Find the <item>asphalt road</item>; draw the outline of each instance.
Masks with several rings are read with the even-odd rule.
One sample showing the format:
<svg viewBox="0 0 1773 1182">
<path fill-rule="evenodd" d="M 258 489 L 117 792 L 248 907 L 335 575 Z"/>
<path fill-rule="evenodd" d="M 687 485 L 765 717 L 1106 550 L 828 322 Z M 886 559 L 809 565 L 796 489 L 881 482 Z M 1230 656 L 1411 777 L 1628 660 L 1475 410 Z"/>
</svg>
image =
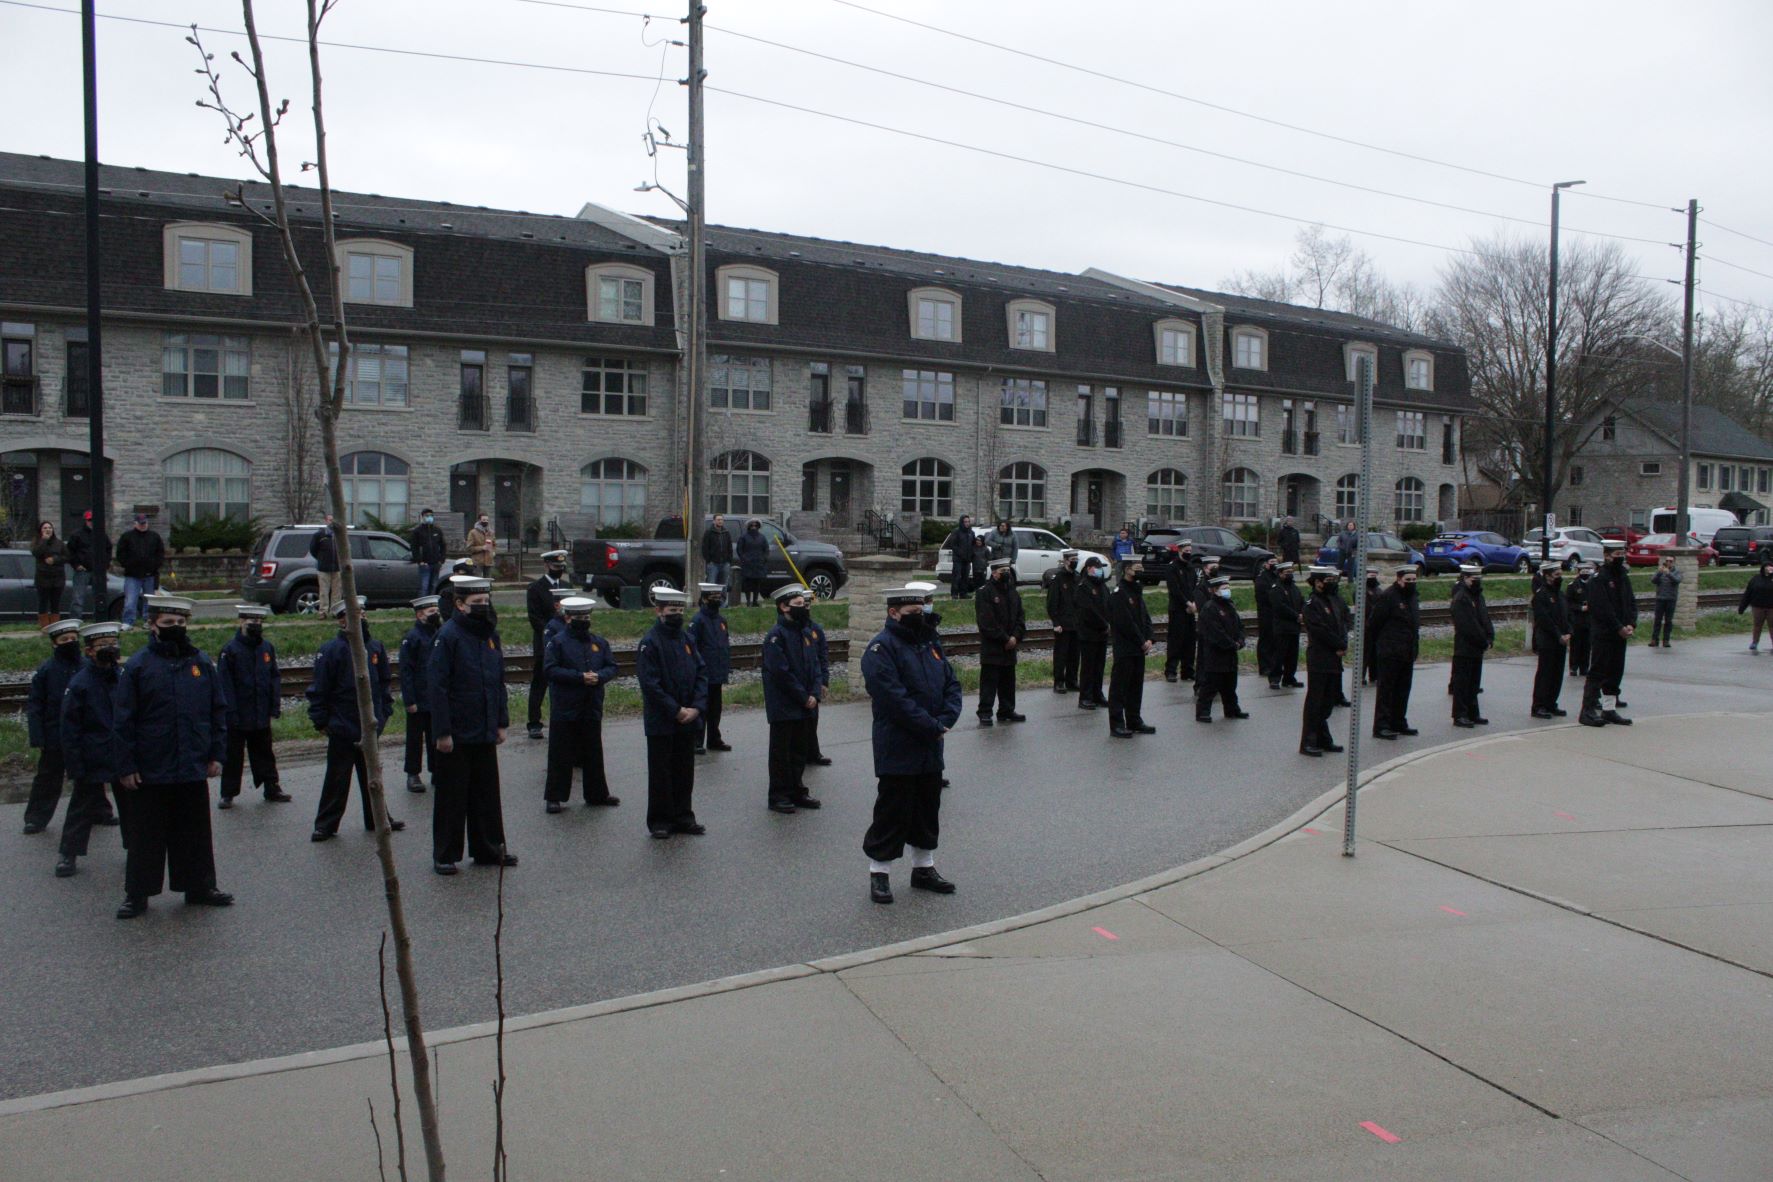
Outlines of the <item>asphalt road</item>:
<svg viewBox="0 0 1773 1182">
<path fill-rule="evenodd" d="M 724 729 L 737 750 L 700 761 L 696 807 L 709 835 L 655 843 L 644 834 L 644 750 L 638 720 L 606 728 L 607 769 L 623 806 L 545 816 L 540 795 L 545 744 L 517 737 L 503 750 L 504 803 L 509 842 L 523 863 L 506 874 L 506 1007 L 511 1014 L 550 1009 L 860 949 L 1026 911 L 1141 877 L 1226 847 L 1276 822 L 1342 779 L 1341 759 L 1307 760 L 1296 753 L 1302 691 L 1274 693 L 1244 678 L 1249 721 L 1194 724 L 1186 687 L 1148 682 L 1146 715 L 1157 735 L 1111 741 L 1104 711 L 1089 713 L 1046 691 L 1022 693 L 1028 724 L 978 731 L 969 710 L 950 739 L 940 867 L 960 888 L 947 898 L 901 889 L 894 907 L 869 903 L 861 841 L 873 800 L 866 703 L 832 707 L 821 729 L 834 766 L 809 772 L 824 809 L 785 817 L 765 811 L 765 723 L 760 711 L 732 713 Z M 21 836 L 21 806 L 0 807 L 0 964 L 5 964 L 7 1019 L 0 1027 L 0 1096 L 9 1097 L 380 1038 L 375 951 L 385 917 L 371 839 L 353 825 L 355 801 L 340 839 L 318 846 L 307 841 L 321 768 L 309 764 L 284 776 L 295 803 L 268 806 L 249 794 L 235 811 L 213 814 L 221 886 L 240 898 L 231 910 L 187 909 L 176 895 L 161 895 L 143 920 L 115 921 L 123 861 L 114 830 L 100 830 L 77 878 L 53 879 L 54 835 Z M 435 1028 L 492 1018 L 495 871 L 467 867 L 453 880 L 429 872 L 429 797 L 394 792 L 394 809 L 411 827 L 397 836 L 427 1025 Z M 1730 637 L 1663 652 L 1632 648 L 1625 694 L 1635 715 L 1765 706 L 1773 668 Z M 1444 665 L 1418 668 L 1412 720 L 1424 733 L 1417 740 L 1362 744 L 1371 763 L 1471 734 L 1449 726 Z M 1529 658 L 1516 657 L 1487 667 L 1485 705 L 1494 732 L 1528 725 Z M 1573 714 L 1580 687 L 1568 682 L 1564 702 Z"/>
</svg>

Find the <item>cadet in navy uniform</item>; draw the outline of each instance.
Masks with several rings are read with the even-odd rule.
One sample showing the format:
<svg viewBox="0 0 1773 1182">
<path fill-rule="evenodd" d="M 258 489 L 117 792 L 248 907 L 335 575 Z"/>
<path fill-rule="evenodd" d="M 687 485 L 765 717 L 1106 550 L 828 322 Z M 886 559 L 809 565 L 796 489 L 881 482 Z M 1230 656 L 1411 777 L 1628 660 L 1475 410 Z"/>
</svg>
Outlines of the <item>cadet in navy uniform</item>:
<svg viewBox="0 0 1773 1182">
<path fill-rule="evenodd" d="M 1482 566 L 1477 564 L 1460 564 L 1459 581 L 1451 594 L 1449 603 L 1454 632 L 1454 646 L 1451 675 L 1453 725 L 1466 729 L 1489 724 L 1481 715 L 1478 700 L 1480 694 L 1484 652 L 1494 644 L 1494 629 L 1481 591 Z"/>
<path fill-rule="evenodd" d="M 652 591 L 657 619 L 636 649 L 636 671 L 642 697 L 648 764 L 648 806 L 646 822 L 651 838 L 664 839 L 674 834 L 703 835 L 707 829 L 694 818 L 694 746 L 707 700 L 707 676 L 704 664 L 683 626 L 687 594 L 664 587 Z"/>
<path fill-rule="evenodd" d="M 1207 643 L 1203 631 L 1206 615 L 1216 601 L 1216 594 L 1211 581 L 1218 575 L 1219 557 L 1210 553 L 1202 556 L 1199 574 L 1196 581 L 1195 598 L 1196 607 L 1195 622 L 1196 650 L 1195 664 L 1197 697 L 1204 689 L 1205 678 L 1203 670 L 1207 655 Z"/>
<path fill-rule="evenodd" d="M 339 634 L 324 644 L 316 655 L 311 683 L 306 692 L 310 720 L 328 739 L 324 777 L 311 840 L 319 843 L 335 836 L 346 807 L 353 770 L 358 780 L 365 830 L 375 830 L 363 744 L 376 742 L 392 713 L 390 662 L 385 647 L 370 634 L 367 621 L 361 624 L 371 687 L 375 735 L 362 734 L 355 678 L 347 635 L 347 603 L 342 600 L 332 608 L 339 625 Z M 403 830 L 406 824 L 389 816 L 388 823 L 391 831 Z M 359 612 L 367 606 L 365 598 L 358 596 Z"/>
<path fill-rule="evenodd" d="M 1328 723 L 1341 682 L 1343 662 L 1349 642 L 1348 630 L 1337 588 L 1341 571 L 1335 567 L 1314 565 L 1307 576 L 1313 594 L 1300 613 L 1307 637 L 1307 692 L 1303 708 L 1300 754 L 1316 757 L 1345 750 L 1333 738 Z"/>
<path fill-rule="evenodd" d="M 263 626 L 271 610 L 263 605 L 239 604 L 236 611 L 239 628 L 218 655 L 216 664 L 227 698 L 227 742 L 220 787 L 219 808 L 228 809 L 240 793 L 243 769 L 249 759 L 253 782 L 268 802 L 287 802 L 293 798 L 281 789 L 273 742 L 272 722 L 281 715 L 281 679 L 274 645 L 263 637 Z"/>
<path fill-rule="evenodd" d="M 1197 604 L 1196 587 L 1201 575 L 1193 560 L 1191 540 L 1183 539 L 1177 546 L 1174 559 L 1165 572 L 1168 614 L 1165 671 L 1166 682 L 1193 681 L 1197 650 L 1196 627 Z"/>
<path fill-rule="evenodd" d="M 1274 575 L 1267 585 L 1267 595 L 1269 608 L 1267 632 L 1270 639 L 1269 662 L 1267 668 L 1268 683 L 1271 689 L 1298 688 L 1297 667 L 1305 601 L 1296 582 L 1295 563 L 1283 561 L 1274 566 Z"/>
<path fill-rule="evenodd" d="M 427 698 L 427 667 L 433 644 L 442 625 L 439 595 L 426 595 L 411 601 L 416 621 L 400 642 L 398 663 L 402 704 L 406 714 L 404 765 L 407 791 L 422 794 L 426 789 L 421 773 L 428 766 L 435 784 L 438 762 Z"/>
<path fill-rule="evenodd" d="M 464 849 L 476 865 L 515 866 L 518 858 L 505 849 L 497 747 L 505 741 L 509 720 L 502 648 L 491 600 L 491 580 L 457 575 L 450 580 L 457 610 L 437 635 L 426 671 L 426 691 L 439 760 L 436 797 L 433 807 L 433 861 L 436 874 L 454 875 Z"/>
<path fill-rule="evenodd" d="M 564 626 L 548 641 L 543 658 L 552 700 L 544 797 L 546 813 L 558 814 L 570 798 L 574 770 L 581 771 L 584 801 L 587 806 L 617 806 L 621 801 L 610 793 L 604 769 L 602 731 L 605 686 L 619 674 L 609 641 L 591 630 L 592 598 L 573 596 L 562 600 Z"/>
<path fill-rule="evenodd" d="M 1591 582 L 1588 597 L 1591 621 L 1590 658 L 1579 721 L 1588 726 L 1632 725 L 1618 710 L 1626 705 L 1620 698 L 1628 644 L 1635 631 L 1637 604 L 1625 555 L 1625 542 L 1615 539 L 1603 540 L 1605 561 Z"/>
<path fill-rule="evenodd" d="M 826 631 L 809 615 L 814 597 L 809 591 L 807 630 L 818 665 L 820 690 L 819 695 L 821 700 L 828 695 L 830 679 L 829 647 Z M 818 735 L 819 711 L 815 710 L 807 728 L 807 765 L 830 766 L 833 760 L 822 752 Z"/>
<path fill-rule="evenodd" d="M 558 617 L 556 591 L 573 591 L 566 583 L 568 550 L 552 550 L 541 555 L 545 572 L 529 584 L 526 590 L 526 612 L 532 632 L 532 676 L 528 705 L 528 736 L 532 739 L 543 739 L 542 704 L 549 685 L 542 666 L 549 625 Z"/>
<path fill-rule="evenodd" d="M 1394 568 L 1394 585 L 1380 593 L 1373 602 L 1368 626 L 1375 661 L 1377 686 L 1373 722 L 1373 737 L 1384 740 L 1417 735 L 1417 729 L 1409 726 L 1407 718 L 1414 663 L 1419 654 L 1420 610 L 1416 587 L 1417 571 L 1413 564 Z"/>
<path fill-rule="evenodd" d="M 1198 625 L 1202 651 L 1197 667 L 1198 674 L 1195 716 L 1197 722 L 1210 723 L 1212 702 L 1215 696 L 1220 697 L 1226 719 L 1237 719 L 1250 717 L 1239 705 L 1236 688 L 1240 651 L 1247 645 L 1243 622 L 1232 602 L 1229 575 L 1215 575 L 1205 580 L 1206 602 L 1200 612 Z"/>
<path fill-rule="evenodd" d="M 1013 557 L 994 557 L 988 564 L 988 580 L 975 594 L 976 617 L 980 644 L 980 679 L 977 711 L 980 727 L 994 726 L 992 712 L 995 701 L 998 720 L 1007 724 L 1025 721 L 1026 716 L 1015 711 L 1017 649 L 1026 631 L 1024 606 L 1017 588 Z"/>
<path fill-rule="evenodd" d="M 731 751 L 731 746 L 724 741 L 720 729 L 723 689 L 730 679 L 731 665 L 728 623 L 721 614 L 726 588 L 718 583 L 699 583 L 699 610 L 686 627 L 704 663 L 708 680 L 707 703 L 697 741 L 696 753 L 701 754 L 708 750 Z"/>
<path fill-rule="evenodd" d="M 1076 589 L 1075 611 L 1077 624 L 1079 657 L 1079 709 L 1095 709 L 1107 705 L 1103 685 L 1109 634 L 1107 567 L 1100 557 L 1092 554 L 1085 561 Z"/>
<path fill-rule="evenodd" d="M 99 622 L 79 627 L 80 642 L 88 657 L 71 680 L 60 705 L 60 731 L 67 771 L 73 787 L 54 872 L 58 878 L 75 875 L 78 857 L 87 855 L 90 829 L 110 815 L 104 788 L 118 779 L 118 744 L 115 726 L 116 706 L 119 695 L 121 624 L 112 622 Z"/>
<path fill-rule="evenodd" d="M 864 683 L 872 705 L 872 746 L 878 786 L 872 821 L 862 845 L 869 859 L 870 897 L 875 903 L 893 903 L 889 874 L 892 863 L 911 848 L 913 888 L 952 894 L 956 887 L 934 869 L 934 852 L 938 845 L 940 797 L 944 780 L 943 737 L 961 716 L 962 696 L 959 680 L 936 640 L 936 628 L 925 620 L 926 592 L 920 587 L 909 586 L 888 591 L 886 626 L 870 642 L 861 662 Z"/>
<path fill-rule="evenodd" d="M 1108 700 L 1110 732 L 1113 737 L 1131 737 L 1137 734 L 1154 734 L 1156 728 L 1143 721 L 1142 710 L 1146 655 L 1154 648 L 1154 631 L 1150 615 L 1143 598 L 1143 588 L 1138 578 L 1143 566 L 1137 559 L 1122 563 L 1118 585 L 1108 598 L 1108 613 L 1112 638 L 1114 662 Z"/>
<path fill-rule="evenodd" d="M 1571 676 L 1586 677 L 1589 669 L 1591 649 L 1591 616 L 1589 598 L 1596 585 L 1594 579 L 1596 564 L 1590 560 L 1584 560 L 1577 565 L 1577 577 L 1573 578 L 1565 594 L 1566 609 L 1571 631 L 1571 640 L 1569 648 L 1569 670 Z"/>
<path fill-rule="evenodd" d="M 820 665 L 809 630 L 810 615 L 804 586 L 790 583 L 771 593 L 778 610 L 777 621 L 765 638 L 762 648 L 762 677 L 769 737 L 767 806 L 773 812 L 792 814 L 799 808 L 818 809 L 821 802 L 810 795 L 803 781 L 809 750 L 810 732 L 822 692 Z"/>
<path fill-rule="evenodd" d="M 1060 566 L 1054 573 L 1047 587 L 1046 604 L 1054 635 L 1053 666 L 1053 689 L 1055 693 L 1078 692 L 1077 680 L 1079 657 L 1077 643 L 1077 616 L 1076 611 L 1078 550 L 1066 549 L 1060 552 Z"/>
<path fill-rule="evenodd" d="M 66 774 L 60 728 L 61 703 L 67 688 L 80 667 L 81 653 L 78 641 L 79 620 L 70 618 L 48 625 L 43 631 L 51 644 L 51 655 L 38 666 L 31 679 L 26 710 L 29 746 L 38 750 L 37 766 L 24 816 L 23 833 L 28 834 L 42 833 L 53 817 L 62 795 Z"/>
<path fill-rule="evenodd" d="M 1566 716 L 1567 712 L 1558 706 L 1571 634 L 1565 603 L 1561 591 L 1562 567 L 1557 562 L 1545 562 L 1538 567 L 1542 581 L 1531 597 L 1532 643 L 1537 659 L 1531 706 L 1532 717 L 1543 719 Z"/>
<path fill-rule="evenodd" d="M 125 898 L 116 913 L 121 920 L 139 917 L 165 885 L 184 893 L 187 904 L 228 906 L 234 897 L 217 889 L 206 780 L 220 774 L 226 742 L 226 694 L 209 658 L 189 644 L 186 626 L 194 605 L 188 599 L 154 594 L 146 599 L 151 640 L 123 668 L 116 724 L 118 739 L 118 787 L 128 797 Z"/>
</svg>

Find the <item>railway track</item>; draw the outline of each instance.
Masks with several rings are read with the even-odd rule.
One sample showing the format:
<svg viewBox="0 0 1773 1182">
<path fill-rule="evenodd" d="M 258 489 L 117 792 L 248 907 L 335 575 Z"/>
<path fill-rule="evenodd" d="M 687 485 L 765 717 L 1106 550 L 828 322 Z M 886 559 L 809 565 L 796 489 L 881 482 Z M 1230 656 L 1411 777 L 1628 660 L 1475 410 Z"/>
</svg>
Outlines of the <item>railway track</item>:
<svg viewBox="0 0 1773 1182">
<path fill-rule="evenodd" d="M 976 631 L 944 633 L 943 646 L 950 657 L 976 657 L 980 652 L 980 641 Z M 28 680 L 0 683 L 0 713 L 22 711 L 28 695 Z M 506 684 L 527 685 L 532 676 L 534 656 L 528 654 L 507 656 L 505 664 Z M 311 677 L 308 666 L 292 666 L 282 670 L 282 690 L 284 697 L 299 697 L 306 689 Z M 1525 601 L 1494 603 L 1490 608 L 1491 620 L 1497 624 L 1516 623 L 1528 617 L 1530 605 Z M 735 669 L 753 669 L 759 666 L 762 643 L 747 642 L 732 644 L 732 662 Z M 1051 650 L 1054 634 L 1049 623 L 1030 624 L 1021 647 L 1025 650 Z M 1729 608 L 1739 602 L 1740 590 L 1701 590 L 1698 603 L 1701 609 Z M 1451 626 L 1450 607 L 1443 604 L 1423 605 L 1420 623 L 1427 628 Z M 834 637 L 828 643 L 833 664 L 842 664 L 848 661 L 848 640 Z M 628 677 L 634 673 L 634 649 L 618 649 L 615 654 L 620 673 Z M 1653 610 L 1654 596 L 1639 595 L 1640 613 L 1646 616 Z M 1155 624 L 1156 638 L 1161 642 L 1167 638 L 1167 624 Z M 393 667 L 398 686 L 399 665 Z"/>
</svg>

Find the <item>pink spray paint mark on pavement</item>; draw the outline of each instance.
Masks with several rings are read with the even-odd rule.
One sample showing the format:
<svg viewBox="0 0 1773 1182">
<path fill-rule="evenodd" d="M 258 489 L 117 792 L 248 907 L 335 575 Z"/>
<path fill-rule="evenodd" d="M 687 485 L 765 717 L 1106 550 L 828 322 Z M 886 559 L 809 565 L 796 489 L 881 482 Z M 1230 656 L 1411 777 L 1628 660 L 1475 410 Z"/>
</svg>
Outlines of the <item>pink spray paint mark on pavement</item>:
<svg viewBox="0 0 1773 1182">
<path fill-rule="evenodd" d="M 1321 835 L 1321 831 L 1317 829 L 1309 827 L 1304 827 L 1302 831 L 1307 834 L 1312 835 Z"/>
<path fill-rule="evenodd" d="M 1552 815 L 1559 819 L 1570 821 L 1576 820 L 1575 816 L 1566 812 L 1561 811 L 1557 811 Z"/>
<path fill-rule="evenodd" d="M 1441 905 L 1440 910 L 1455 916 L 1462 917 L 1466 917 L 1467 913 L 1446 905 Z"/>
<path fill-rule="evenodd" d="M 1107 940 L 1114 941 L 1120 939 L 1117 935 L 1100 926 L 1092 927 L 1093 931 Z"/>
<path fill-rule="evenodd" d="M 1388 1144 L 1395 1144 L 1401 1141 L 1401 1138 L 1372 1121 L 1362 1121 L 1359 1126 Z"/>
</svg>

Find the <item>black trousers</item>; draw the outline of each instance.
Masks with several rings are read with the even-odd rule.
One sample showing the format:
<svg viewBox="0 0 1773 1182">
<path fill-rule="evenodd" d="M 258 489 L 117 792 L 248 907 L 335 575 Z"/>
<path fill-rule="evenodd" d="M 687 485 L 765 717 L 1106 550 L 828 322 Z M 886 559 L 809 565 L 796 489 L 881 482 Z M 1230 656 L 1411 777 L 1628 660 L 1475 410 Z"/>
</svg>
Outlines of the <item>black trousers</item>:
<svg viewBox="0 0 1773 1182">
<path fill-rule="evenodd" d="M 1226 716 L 1241 712 L 1237 694 L 1237 675 L 1236 671 L 1220 672 L 1208 672 L 1202 669 L 1197 680 L 1196 715 L 1197 719 L 1208 719 L 1211 715 L 1211 707 L 1215 696 L 1219 697 Z"/>
<path fill-rule="evenodd" d="M 1373 730 L 1376 736 L 1382 729 L 1397 733 L 1408 727 L 1407 715 L 1413 679 L 1413 663 L 1407 660 L 1379 658 L 1376 665 L 1377 686 Z"/>
<path fill-rule="evenodd" d="M 465 829 L 467 855 L 477 861 L 493 861 L 502 855 L 504 843 L 497 743 L 463 743 L 457 739 L 451 752 L 438 752 L 437 789 L 433 807 L 433 859 L 439 863 L 457 863 L 463 857 Z"/>
<path fill-rule="evenodd" d="M 435 781 L 438 769 L 439 758 L 432 729 L 431 716 L 428 711 L 417 711 L 406 714 L 405 751 L 403 769 L 408 776 L 417 776 L 428 767 Z"/>
<path fill-rule="evenodd" d="M 1170 614 L 1166 647 L 1165 675 L 1193 681 L 1194 675 L 1197 641 L 1194 617 L 1183 610 Z"/>
<path fill-rule="evenodd" d="M 1652 643 L 1666 643 L 1672 638 L 1672 623 L 1676 602 L 1668 600 L 1657 600 L 1655 603 L 1652 630 Z"/>
<path fill-rule="evenodd" d="M 335 833 L 346 810 L 353 772 L 357 779 L 365 829 L 374 831 L 373 811 L 368 790 L 368 777 L 364 753 L 357 742 L 335 735 L 329 735 L 323 783 L 314 824 L 315 831 Z"/>
<path fill-rule="evenodd" d="M 57 585 L 56 587 L 36 587 L 38 614 L 59 615 L 63 588 Z"/>
<path fill-rule="evenodd" d="M 1296 681 L 1299 660 L 1300 634 L 1296 632 L 1284 632 L 1274 631 L 1268 674 L 1270 681 Z M 1336 695 L 1332 694 L 1332 702 Z"/>
<path fill-rule="evenodd" d="M 768 769 L 768 802 L 775 803 L 807 795 L 803 778 L 808 756 L 808 744 L 812 719 L 769 722 Z"/>
<path fill-rule="evenodd" d="M 747 576 L 742 579 L 743 593 L 748 606 L 757 606 L 764 591 L 764 579 Z"/>
<path fill-rule="evenodd" d="M 646 822 L 649 829 L 668 829 L 674 826 L 694 824 L 693 800 L 694 778 L 694 731 L 680 731 L 670 735 L 646 737 L 648 768 L 648 804 Z"/>
<path fill-rule="evenodd" d="M 819 742 L 818 729 L 820 710 L 815 710 L 811 718 L 807 720 L 806 747 L 807 758 L 809 762 L 815 759 L 823 758 L 823 753 Z"/>
<path fill-rule="evenodd" d="M 1602 695 L 1619 696 L 1623 677 L 1627 645 L 1624 638 L 1596 633 L 1593 637 L 1591 660 L 1584 689 L 1583 709 L 1598 709 Z"/>
<path fill-rule="evenodd" d="M 1053 654 L 1053 682 L 1056 689 L 1075 689 L 1078 683 L 1079 659 L 1078 638 L 1074 628 L 1055 634 Z"/>
<path fill-rule="evenodd" d="M 279 774 L 275 758 L 272 728 L 245 730 L 230 727 L 227 732 L 225 754 L 219 794 L 226 800 L 240 795 L 243 770 L 249 759 L 254 786 L 268 793 L 279 788 Z"/>
<path fill-rule="evenodd" d="M 164 885 L 175 891 L 191 892 L 215 889 L 216 879 L 206 780 L 142 786 L 119 794 L 131 798 L 123 816 L 128 847 L 125 875 L 125 895 L 147 897 L 161 894 Z"/>
<path fill-rule="evenodd" d="M 1592 647 L 1591 642 L 1592 628 L 1587 622 L 1572 626 L 1571 641 L 1569 647 L 1569 668 L 1573 675 L 1586 676 L 1589 670 Z"/>
<path fill-rule="evenodd" d="M 1108 705 L 1110 727 L 1137 726 L 1143 723 L 1142 711 L 1145 665 L 1143 655 L 1123 656 L 1116 655 L 1110 677 Z"/>
<path fill-rule="evenodd" d="M 1099 705 L 1105 703 L 1103 684 L 1107 646 L 1106 642 L 1079 637 L 1080 670 L 1078 679 L 1080 702 L 1092 702 Z"/>
<path fill-rule="evenodd" d="M 1307 690 L 1303 706 L 1301 737 L 1301 746 L 1321 749 L 1335 744 L 1328 723 L 1340 684 L 1340 671 L 1315 671 L 1307 669 Z"/>
<path fill-rule="evenodd" d="M 66 776 L 63 747 L 57 742 L 39 750 L 37 763 L 23 821 L 28 825 L 48 825 L 53 818 L 61 797 Z"/>
<path fill-rule="evenodd" d="M 872 821 L 863 841 L 864 852 L 874 861 L 889 862 L 902 856 L 906 845 L 925 850 L 934 850 L 938 847 L 940 799 L 942 791 L 942 773 L 938 771 L 905 775 L 884 775 L 879 777 Z"/>
<path fill-rule="evenodd" d="M 1259 673 L 1265 676 L 1270 675 L 1273 668 L 1276 639 L 1270 616 L 1259 612 L 1257 626 L 1258 633 L 1257 648 L 1257 664 Z"/>
<path fill-rule="evenodd" d="M 707 697 L 707 707 L 699 721 L 701 729 L 696 745 L 699 748 L 705 747 L 710 743 L 723 742 L 720 727 L 722 712 L 722 685 L 712 683 L 708 686 Z"/>
<path fill-rule="evenodd" d="M 583 798 L 588 802 L 604 800 L 610 796 L 604 766 L 602 718 L 572 720 L 552 719 L 549 730 L 544 800 L 550 802 L 563 803 L 570 800 L 575 769 L 581 772 Z"/>
<path fill-rule="evenodd" d="M 1557 707 L 1563 681 L 1565 665 L 1564 646 L 1557 644 L 1548 645 L 1536 654 L 1537 661 L 1532 696 L 1532 708 L 1549 710 Z"/>
<path fill-rule="evenodd" d="M 1465 654 L 1456 649 L 1452 661 L 1451 676 L 1452 716 L 1453 720 L 1468 719 L 1474 720 L 1480 716 L 1478 693 L 1481 686 L 1483 658 L 1483 653 Z"/>
<path fill-rule="evenodd" d="M 74 782 L 68 808 L 60 836 L 59 853 L 65 856 L 83 856 L 87 854 L 91 829 L 111 813 L 103 783 L 86 783 Z"/>
<path fill-rule="evenodd" d="M 980 665 L 978 716 L 982 719 L 991 717 L 995 701 L 998 718 L 1003 718 L 1015 712 L 1016 696 L 1016 666 L 1012 663 L 1007 665 Z"/>
<path fill-rule="evenodd" d="M 544 657 L 546 638 L 544 631 L 532 630 L 532 654 L 533 666 L 528 701 L 528 726 L 533 727 L 540 726 L 542 721 L 542 706 L 548 687 L 544 665 Z"/>
</svg>

